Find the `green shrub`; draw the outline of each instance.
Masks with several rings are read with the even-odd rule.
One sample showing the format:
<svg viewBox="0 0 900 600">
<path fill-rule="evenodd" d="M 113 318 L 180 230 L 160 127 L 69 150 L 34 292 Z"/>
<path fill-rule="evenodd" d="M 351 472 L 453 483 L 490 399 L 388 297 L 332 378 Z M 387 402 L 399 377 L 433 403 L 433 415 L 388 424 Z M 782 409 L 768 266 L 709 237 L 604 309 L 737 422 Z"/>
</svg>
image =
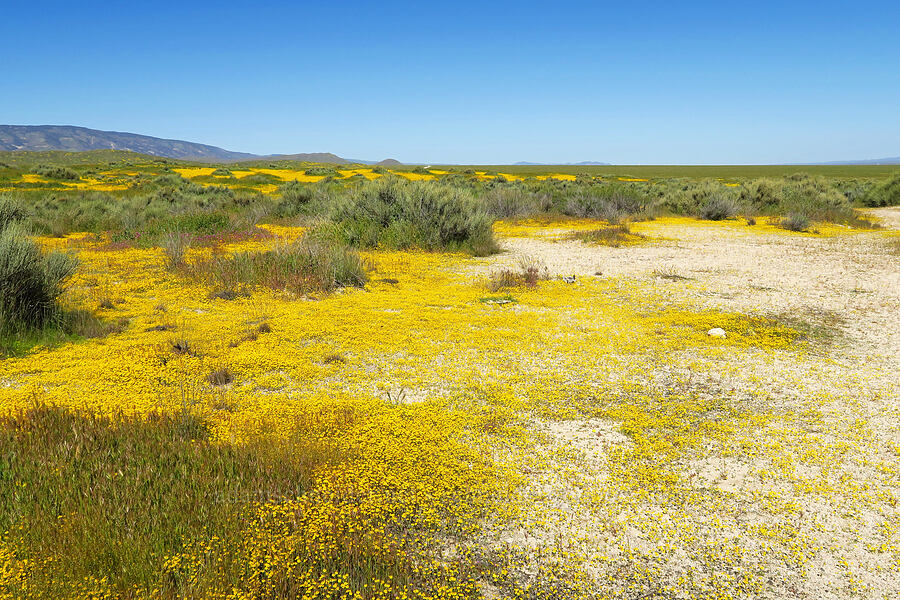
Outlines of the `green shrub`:
<svg viewBox="0 0 900 600">
<path fill-rule="evenodd" d="M 217 168 L 210 174 L 214 176 L 219 176 L 232 177 L 233 173 L 229 169 L 225 168 Z"/>
<path fill-rule="evenodd" d="M 239 179 L 239 183 L 244 186 L 248 186 L 273 184 L 277 185 L 282 183 L 282 179 L 275 175 L 264 173 L 253 173 L 253 174 L 245 176 Z"/>
<path fill-rule="evenodd" d="M 16 222 L 24 221 L 27 216 L 27 214 L 19 202 L 8 197 L 0 196 L 0 231 L 11 223 Z"/>
<path fill-rule="evenodd" d="M 811 223 L 810 218 L 805 214 L 798 212 L 792 212 L 779 220 L 779 226 L 784 229 L 797 232 L 801 232 L 807 230 Z"/>
<path fill-rule="evenodd" d="M 339 177 L 340 175 L 336 168 L 330 167 L 323 167 L 312 167 L 305 170 L 304 173 L 305 175 L 312 176 Z"/>
<path fill-rule="evenodd" d="M 596 245 L 614 247 L 620 247 L 624 245 L 638 243 L 644 240 L 645 236 L 632 232 L 626 223 L 602 228 L 575 232 L 568 236 L 569 239 L 575 239 L 591 245 Z"/>
<path fill-rule="evenodd" d="M 728 219 L 734 217 L 739 211 L 736 201 L 726 197 L 717 196 L 708 199 L 704 205 L 700 208 L 699 215 L 702 219 L 718 221 Z"/>
<path fill-rule="evenodd" d="M 327 229 L 349 245 L 357 247 L 382 247 L 399 249 L 417 247 L 428 250 L 462 250 L 477 255 L 485 255 L 498 251 L 492 229 L 492 220 L 468 190 L 427 182 L 412 182 L 396 177 L 380 179 L 354 189 L 350 195 L 336 203 L 332 213 L 333 220 L 339 227 Z"/>
<path fill-rule="evenodd" d="M 64 284 L 75 272 L 77 261 L 68 255 L 60 253 L 43 253 L 37 244 L 28 237 L 27 231 L 21 223 L 13 220 L 0 229 L 0 332 L 12 332 L 37 329 L 44 327 L 60 314 L 58 300 L 64 289 Z"/>
<path fill-rule="evenodd" d="M 552 204 L 548 195 L 529 191 L 521 187 L 509 187 L 503 186 L 491 188 L 481 199 L 481 204 L 485 211 L 493 217 L 505 219 L 531 216 L 549 209 Z"/>
<path fill-rule="evenodd" d="M 318 214 L 327 212 L 334 196 L 332 186 L 325 184 L 315 184 L 292 181 L 282 185 L 279 189 L 281 197 L 276 203 L 274 210 L 275 215 L 282 218 L 295 216 L 303 214 Z"/>
<path fill-rule="evenodd" d="M 48 165 L 38 165 L 32 169 L 32 173 L 39 175 L 48 179 L 69 180 L 79 180 L 80 178 L 77 172 L 65 167 Z"/>
<path fill-rule="evenodd" d="M 847 196 L 831 180 L 800 173 L 779 180 L 773 179 L 761 179 L 748 182 L 741 187 L 740 198 L 743 203 L 759 213 L 773 215 L 781 215 L 802 214 L 815 221 L 845 223 L 856 226 L 866 226 L 853 209 Z"/>
<path fill-rule="evenodd" d="M 729 215 L 721 218 L 728 218 L 737 212 L 738 200 L 738 191 L 734 188 L 726 186 L 720 182 L 713 180 L 690 181 L 674 180 L 667 183 L 662 189 L 662 206 L 676 214 L 699 216 L 704 219 L 704 213 L 714 216 L 722 214 L 717 208 L 725 209 Z"/>
<path fill-rule="evenodd" d="M 863 197 L 862 201 L 865 206 L 872 207 L 879 207 L 896 206 L 900 205 L 900 172 L 896 172 L 888 179 L 879 185 L 874 187 Z"/>
<path fill-rule="evenodd" d="M 651 202 L 650 198 L 637 187 L 625 184 L 613 183 L 601 183 L 593 185 L 575 185 L 571 194 L 566 201 L 564 213 L 573 216 L 607 220 L 610 224 L 616 224 L 623 219 L 635 216 L 645 212 L 650 208 Z"/>
</svg>

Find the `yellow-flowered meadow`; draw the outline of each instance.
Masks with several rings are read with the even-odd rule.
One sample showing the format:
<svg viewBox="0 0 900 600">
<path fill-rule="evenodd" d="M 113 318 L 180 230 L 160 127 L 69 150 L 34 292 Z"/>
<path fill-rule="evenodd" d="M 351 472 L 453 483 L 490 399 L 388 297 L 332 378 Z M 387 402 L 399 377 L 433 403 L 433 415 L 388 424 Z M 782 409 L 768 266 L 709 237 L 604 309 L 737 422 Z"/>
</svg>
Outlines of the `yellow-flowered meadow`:
<svg viewBox="0 0 900 600">
<path fill-rule="evenodd" d="M 265 288 L 230 300 L 210 297 L 210 289 L 167 269 L 159 248 L 122 248 L 97 235 L 38 239 L 42 245 L 75 253 L 82 262 L 64 300 L 69 308 L 86 308 L 121 328 L 104 337 L 40 348 L 0 363 L 0 408 L 8 414 L 39 404 L 110 414 L 191 413 L 211 423 L 213 444 L 314 443 L 334 454 L 313 468 L 314 486 L 292 496 L 237 498 L 238 535 L 185 540 L 181 548 L 157 556 L 159 582 L 132 586 L 126 595 L 138 598 L 493 598 L 608 598 L 889 597 L 900 592 L 900 445 L 898 396 L 881 361 L 862 362 L 825 342 L 803 322 L 760 311 L 727 310 L 700 299 L 718 293 L 701 279 L 641 275 L 557 274 L 534 285 L 492 294 L 487 284 L 499 258 L 406 251 L 363 251 L 370 278 L 364 288 L 304 298 Z M 13 598 L 49 577 L 70 597 L 120 597 L 126 593 L 104 578 L 65 580 L 55 565 L 66 559 L 63 547 L 29 556 L 12 530 L 0 537 L 0 597 Z M 811 239 L 764 222 L 754 226 L 670 218 L 632 225 L 659 252 L 686 244 L 683 232 L 711 232 L 730 243 L 765 244 Z M 499 238 L 567 249 L 565 236 L 601 226 L 588 219 L 497 222 Z M 190 251 L 187 260 L 212 252 L 259 251 L 303 237 L 304 228 L 260 224 L 272 236 Z M 849 229 L 822 228 L 814 243 L 851 238 Z M 299 172 L 251 169 L 286 181 L 314 179 Z M 211 384 L 207 375 L 223 368 L 234 376 L 226 385 Z M 210 176 L 212 169 L 178 169 L 183 177 Z M 353 169 L 340 175 L 378 176 L 369 169 Z M 728 332 L 722 339 L 707 334 L 717 326 Z M 628 246 L 596 252 L 629 253 Z"/>
</svg>

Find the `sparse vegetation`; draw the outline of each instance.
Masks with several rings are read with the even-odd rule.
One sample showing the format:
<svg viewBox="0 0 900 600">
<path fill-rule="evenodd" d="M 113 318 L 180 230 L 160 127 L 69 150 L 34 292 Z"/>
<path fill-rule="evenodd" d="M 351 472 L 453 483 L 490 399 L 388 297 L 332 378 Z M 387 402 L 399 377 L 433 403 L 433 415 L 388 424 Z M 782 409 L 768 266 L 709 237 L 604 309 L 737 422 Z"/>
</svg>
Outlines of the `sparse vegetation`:
<svg viewBox="0 0 900 600">
<path fill-rule="evenodd" d="M 518 270 L 505 268 L 492 273 L 487 283 L 488 291 L 495 292 L 517 287 L 536 288 L 539 282 L 550 278 L 550 274 L 546 265 L 539 260 L 532 257 L 524 256 L 518 260 Z"/>
<path fill-rule="evenodd" d="M 305 170 L 304 174 L 308 176 L 315 176 L 336 177 L 340 175 L 336 168 L 330 167 L 323 167 L 312 167 Z"/>
<path fill-rule="evenodd" d="M 77 172 L 67 167 L 52 165 L 40 165 L 32 169 L 32 173 L 39 175 L 48 179 L 52 179 L 72 181 L 80 179 L 80 177 Z"/>
<path fill-rule="evenodd" d="M 639 243 L 645 240 L 645 236 L 631 231 L 630 227 L 626 224 L 615 225 L 583 231 L 577 231 L 569 234 L 569 239 L 576 239 L 592 245 L 599 245 L 617 247 Z"/>
<path fill-rule="evenodd" d="M 356 252 L 337 243 L 305 239 L 264 252 L 243 252 L 232 254 L 216 254 L 209 257 L 202 257 L 182 266 L 181 271 L 192 278 L 202 281 L 212 286 L 216 297 L 230 299 L 244 294 L 246 290 L 259 286 L 299 294 L 305 294 L 329 292 L 341 287 L 364 285 L 367 280 L 365 265 Z"/>
</svg>

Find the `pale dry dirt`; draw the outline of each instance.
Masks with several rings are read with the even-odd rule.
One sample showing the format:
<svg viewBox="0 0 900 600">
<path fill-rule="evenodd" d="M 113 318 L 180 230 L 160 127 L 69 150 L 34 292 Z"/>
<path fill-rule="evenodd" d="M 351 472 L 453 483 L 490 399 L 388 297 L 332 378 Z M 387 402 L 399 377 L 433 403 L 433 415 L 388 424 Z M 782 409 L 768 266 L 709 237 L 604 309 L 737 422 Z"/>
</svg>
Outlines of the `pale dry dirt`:
<svg viewBox="0 0 900 600">
<path fill-rule="evenodd" d="M 791 416 L 743 439 L 737 446 L 767 448 L 761 453 L 710 453 L 684 461 L 683 468 L 695 485 L 722 495 L 722 511 L 703 515 L 687 506 L 675 514 L 648 503 L 637 510 L 659 513 L 649 522 L 632 506 L 617 513 L 598 507 L 591 494 L 603 489 L 611 448 L 630 444 L 614 422 L 592 419 L 535 423 L 535 430 L 546 439 L 544 465 L 529 471 L 531 483 L 525 493 L 540 525 L 506 532 L 502 542 L 542 556 L 566 539 L 566 553 L 584 558 L 584 571 L 604 582 L 616 581 L 602 570 L 619 558 L 641 556 L 670 591 L 635 590 L 633 597 L 690 597 L 680 579 L 690 572 L 708 574 L 710 590 L 716 589 L 717 567 L 699 565 L 696 549 L 677 541 L 661 546 L 658 537 L 693 528 L 711 544 L 734 545 L 746 552 L 744 560 L 765 575 L 766 587 L 745 597 L 798 598 L 900 598 L 900 513 L 896 504 L 900 442 L 900 259 L 894 245 L 900 229 L 900 207 L 870 211 L 884 229 L 825 236 L 681 222 L 648 223 L 637 229 L 652 239 L 640 245 L 618 247 L 592 246 L 566 238 L 566 229 L 538 228 L 531 236 L 502 238 L 504 253 L 481 264 L 473 275 L 483 277 L 504 268 L 516 270 L 522 259 L 544 264 L 553 276 L 583 278 L 632 278 L 699 308 L 770 317 L 806 330 L 809 335 L 808 351 L 772 358 L 744 351 L 714 362 L 694 362 L 689 352 L 671 358 L 671 364 L 654 364 L 651 385 L 663 388 L 688 385 L 694 393 L 747 399 L 745 405 Z M 779 545 L 805 555 L 802 569 L 771 550 Z M 848 452 L 828 461 L 818 461 L 817 448 L 848 447 Z M 790 519 L 765 504 L 770 500 L 788 507 Z M 668 528 L 666 519 L 681 520 Z M 539 558 L 530 571 L 539 572 Z"/>
<path fill-rule="evenodd" d="M 559 276 L 652 278 L 670 284 L 674 294 L 687 296 L 702 306 L 731 311 L 793 317 L 850 337 L 843 350 L 871 361 L 880 361 L 884 369 L 897 373 L 900 362 L 900 256 L 889 252 L 886 232 L 860 233 L 827 237 L 804 234 L 758 234 L 749 226 L 745 231 L 698 225 L 649 225 L 645 226 L 651 241 L 641 245 L 618 247 L 594 246 L 561 237 L 565 231 L 546 227 L 539 237 L 515 237 L 502 240 L 505 253 L 484 271 L 507 267 L 515 269 L 523 256 L 545 263 L 551 273 Z M 871 210 L 886 230 L 900 229 L 900 208 Z"/>
</svg>

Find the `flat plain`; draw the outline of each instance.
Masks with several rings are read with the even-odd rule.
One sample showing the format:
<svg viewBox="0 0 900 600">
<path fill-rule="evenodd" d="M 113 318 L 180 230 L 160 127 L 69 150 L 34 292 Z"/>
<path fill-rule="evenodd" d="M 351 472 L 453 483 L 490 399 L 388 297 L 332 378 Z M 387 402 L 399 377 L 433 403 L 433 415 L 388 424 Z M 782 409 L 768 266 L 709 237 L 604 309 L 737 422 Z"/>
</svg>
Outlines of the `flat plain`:
<svg viewBox="0 0 900 600">
<path fill-rule="evenodd" d="M 0 597 L 269 598 L 892 598 L 900 595 L 900 268 L 900 208 L 847 203 L 844 216 L 785 226 L 785 215 L 743 205 L 721 218 L 621 204 L 613 217 L 608 203 L 662 186 L 695 199 L 702 213 L 715 201 L 683 191 L 693 185 L 745 201 L 762 188 L 750 178 L 782 178 L 814 187 L 851 177 L 873 190 L 891 175 L 888 167 L 822 167 L 790 180 L 798 168 L 576 167 L 451 167 L 377 172 L 370 167 L 98 164 L 57 180 L 10 165 L 0 186 L 20 203 L 56 217 L 35 220 L 31 238 L 45 252 L 65 252 L 79 261 L 58 302 L 65 314 L 88 313 L 93 332 L 52 331 L 9 338 L 0 367 L 0 507 Z M 203 189 L 224 188 L 219 194 L 253 193 L 258 205 L 332 186 L 365 189 L 391 179 L 377 193 L 465 185 L 491 212 L 492 251 L 396 243 L 402 234 L 429 241 L 427 234 L 391 230 L 375 243 L 363 243 L 349 212 L 254 210 L 249 200 L 217 231 L 158 230 L 168 215 L 143 223 L 71 214 L 66 194 L 110 194 L 103 202 L 140 202 L 148 179 L 178 177 L 176 189 L 209 202 L 190 215 L 224 214 Z M 248 279 L 228 265 L 329 236 L 340 223 L 364 272 L 364 279 L 320 289 L 288 279 Z M 178 195 L 161 186 L 152 198 L 179 213 Z M 620 191 L 592 214 L 586 196 Z M 527 210 L 495 209 L 513 192 Z M 849 198 L 856 183 L 831 183 Z M 318 196 L 296 201 L 313 207 Z"/>
</svg>

